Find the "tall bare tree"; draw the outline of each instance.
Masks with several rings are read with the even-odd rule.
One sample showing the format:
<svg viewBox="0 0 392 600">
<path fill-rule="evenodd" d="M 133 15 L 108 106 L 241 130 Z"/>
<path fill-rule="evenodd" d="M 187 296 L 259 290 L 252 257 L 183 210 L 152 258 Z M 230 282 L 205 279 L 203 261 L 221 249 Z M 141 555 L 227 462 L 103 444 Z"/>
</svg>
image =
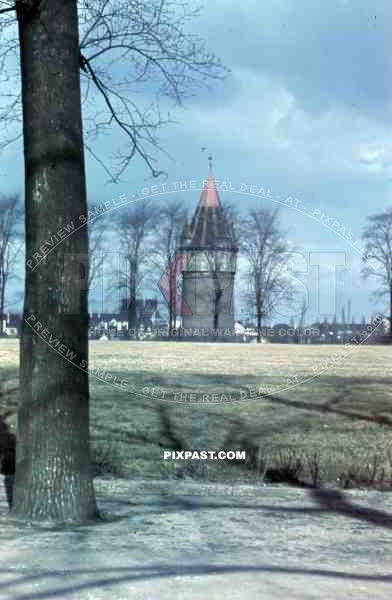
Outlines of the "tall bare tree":
<svg viewBox="0 0 392 600">
<path fill-rule="evenodd" d="M 306 323 L 306 317 L 308 309 L 308 305 L 307 301 L 305 297 L 303 297 L 300 303 L 299 312 L 298 335 L 298 341 L 303 344 L 304 338 L 304 331 Z"/>
<path fill-rule="evenodd" d="M 7 287 L 11 279 L 16 278 L 15 270 L 22 253 L 24 243 L 21 229 L 22 221 L 22 212 L 18 196 L 12 195 L 10 196 L 1 196 L 0 199 L 0 336 L 3 333 L 2 326 L 6 305 L 6 295 Z"/>
<path fill-rule="evenodd" d="M 262 326 L 265 319 L 273 314 L 279 305 L 286 304 L 293 302 L 295 296 L 292 281 L 286 270 L 293 253 L 279 224 L 279 209 L 271 210 L 263 208 L 250 209 L 241 221 L 240 234 L 241 249 L 247 263 L 247 280 L 251 288 L 253 299 L 252 303 L 255 309 L 257 332 L 257 342 L 262 343 Z"/>
<path fill-rule="evenodd" d="M 168 200 L 159 210 L 159 228 L 156 233 L 156 237 L 154 245 L 154 264 L 160 278 L 161 286 L 164 290 L 168 306 L 169 322 L 169 337 L 172 337 L 175 332 L 176 324 L 176 317 L 181 308 L 178 304 L 177 298 L 178 294 L 177 289 L 180 267 L 179 263 L 182 259 L 178 252 L 178 247 L 187 217 L 187 213 L 181 201 Z"/>
<path fill-rule="evenodd" d="M 347 322 L 349 325 L 352 321 L 351 310 L 352 304 L 352 300 L 350 299 L 348 299 L 347 304 Z"/>
<path fill-rule="evenodd" d="M 114 286 L 119 289 L 125 291 L 128 302 L 128 337 L 135 337 L 137 326 L 137 296 L 140 291 L 141 286 L 149 272 L 147 268 L 150 264 L 150 273 L 154 246 L 153 233 L 155 227 L 157 214 L 153 203 L 145 199 L 140 199 L 130 205 L 127 211 L 120 213 L 115 220 L 115 228 L 119 241 L 119 257 L 120 267 L 114 271 L 113 276 L 117 281 Z"/>
<path fill-rule="evenodd" d="M 341 322 L 343 326 L 343 329 L 345 329 L 346 323 L 346 314 L 345 305 L 343 305 L 341 309 Z"/>
<path fill-rule="evenodd" d="M 389 318 L 390 324 L 389 333 L 392 341 L 392 208 L 388 208 L 382 212 L 369 216 L 362 235 L 362 239 L 364 243 L 363 262 L 362 276 L 365 280 L 371 278 L 375 280 L 377 284 L 377 288 L 373 295 L 376 298 L 386 298 L 389 306 Z"/>
<path fill-rule="evenodd" d="M 5 136 L 1 146 L 18 137 L 18 125 L 23 121 L 25 171 L 26 269 L 24 316 L 21 347 L 21 392 L 17 447 L 14 512 L 21 520 L 47 519 L 57 521 L 85 521 L 97 515 L 89 458 L 89 392 L 87 371 L 76 367 L 46 342 L 48 335 L 77 356 L 78 366 L 88 364 L 88 259 L 88 238 L 86 227 L 75 227 L 81 214 L 86 214 L 86 193 L 81 108 L 82 91 L 86 117 L 87 148 L 116 181 L 136 155 L 145 162 L 153 175 L 158 175 L 153 156 L 158 145 L 157 130 L 163 122 L 159 105 L 149 102 L 152 97 L 169 97 L 177 102 L 196 89 L 204 78 L 222 75 L 220 63 L 205 50 L 202 42 L 186 30 L 191 13 L 183 2 L 175 0 L 9 0 L 0 3 L 0 69 L 3 95 L 0 99 L 0 119 Z M 123 134 L 124 146 L 118 152 L 113 169 L 95 151 L 90 140 L 114 126 Z M 142 84 L 149 99 L 144 106 L 135 104 L 135 87 Z M 19 49 L 21 92 L 12 80 Z M 63 227 L 76 229 L 55 244 L 55 237 Z"/>
</svg>

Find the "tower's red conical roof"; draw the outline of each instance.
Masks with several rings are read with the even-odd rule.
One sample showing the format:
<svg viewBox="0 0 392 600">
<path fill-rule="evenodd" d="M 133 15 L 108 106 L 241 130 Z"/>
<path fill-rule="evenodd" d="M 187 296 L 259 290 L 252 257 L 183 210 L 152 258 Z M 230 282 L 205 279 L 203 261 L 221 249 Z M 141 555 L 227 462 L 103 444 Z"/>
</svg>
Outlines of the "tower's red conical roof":
<svg viewBox="0 0 392 600">
<path fill-rule="evenodd" d="M 218 248 L 236 249 L 235 239 L 233 226 L 222 205 L 220 199 L 216 181 L 212 169 L 212 160 L 209 156 L 209 173 L 203 187 L 199 202 L 191 222 L 187 229 L 186 239 L 188 247 L 196 249 L 203 249 L 207 248 L 211 249 Z"/>
</svg>

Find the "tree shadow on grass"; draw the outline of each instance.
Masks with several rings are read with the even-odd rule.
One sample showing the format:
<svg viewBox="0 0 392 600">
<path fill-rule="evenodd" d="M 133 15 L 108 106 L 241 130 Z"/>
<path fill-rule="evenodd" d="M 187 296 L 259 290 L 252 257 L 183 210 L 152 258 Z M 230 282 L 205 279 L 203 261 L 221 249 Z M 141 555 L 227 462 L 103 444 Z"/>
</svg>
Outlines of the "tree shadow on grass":
<svg viewBox="0 0 392 600">
<path fill-rule="evenodd" d="M 383 528 L 392 529 L 392 514 L 382 510 L 361 506 L 351 502 L 346 494 L 338 490 L 332 489 L 325 489 L 322 488 L 310 490 L 310 497 L 316 502 L 323 512 L 333 513 L 358 520 Z"/>
<path fill-rule="evenodd" d="M 262 403 L 261 412 L 257 415 L 256 400 L 248 398 L 249 403 L 253 401 L 254 415 L 241 417 L 241 407 L 247 400 L 231 404 L 231 412 L 221 410 L 219 405 L 210 406 L 203 412 L 204 405 L 194 407 L 178 406 L 156 399 L 133 398 L 132 405 L 128 419 L 133 431 L 127 430 L 127 416 L 125 412 L 120 425 L 113 425 L 103 419 L 97 419 L 97 427 L 102 437 L 112 439 L 116 437 L 131 448 L 135 446 L 175 451 L 182 451 L 207 449 L 216 451 L 239 450 L 246 451 L 247 461 L 226 461 L 226 465 L 235 465 L 244 472 L 264 473 L 265 481 L 307 487 L 317 485 L 317 472 L 312 480 L 299 478 L 298 473 L 301 466 L 294 455 L 285 457 L 287 464 L 273 468 L 264 464 L 260 457 L 262 447 L 268 448 L 269 440 L 276 439 L 281 435 L 283 445 L 285 432 L 302 431 L 323 427 L 321 422 L 312 421 L 312 415 L 338 418 L 340 422 L 334 421 L 331 430 L 335 427 L 345 428 L 344 423 L 359 422 L 388 428 L 392 426 L 392 418 L 384 412 L 375 414 L 344 407 L 345 398 L 341 388 L 347 389 L 348 381 L 334 380 L 334 385 L 328 378 L 329 397 L 327 402 L 297 399 L 277 394 L 264 394 L 261 398 Z M 315 452 L 311 446 L 305 458 L 309 464 L 313 459 Z M 210 375 L 204 377 L 207 386 L 214 381 L 214 377 Z M 269 419 L 269 407 L 275 411 Z M 136 409 L 142 411 L 138 417 L 135 416 Z M 246 382 L 237 389 L 243 390 Z M 287 411 L 279 409 L 286 406 Z M 140 415 L 147 417 L 141 420 Z M 320 436 L 324 434 L 320 428 Z"/>
<path fill-rule="evenodd" d="M 215 501 L 209 497 L 196 495 L 191 498 L 186 496 L 165 496 L 153 501 L 149 498 L 147 502 L 143 501 L 126 500 L 114 498 L 113 499 L 102 497 L 106 504 L 120 504 L 134 508 L 140 507 L 140 513 L 132 512 L 122 518 L 127 518 L 131 515 L 160 515 L 185 511 L 220 510 L 243 510 L 275 514 L 279 513 L 283 515 L 298 514 L 321 516 L 325 514 L 335 514 L 369 523 L 387 529 L 392 529 L 392 515 L 386 511 L 359 505 L 350 501 L 346 494 L 338 490 L 319 488 L 305 492 L 309 498 L 316 503 L 311 506 L 303 506 L 277 505 L 262 503 L 254 503 L 239 500 L 235 501 L 220 497 Z M 156 507 L 150 511 L 151 506 Z"/>
<path fill-rule="evenodd" d="M 182 565 L 155 564 L 148 566 L 143 566 L 95 569 L 72 569 L 65 571 L 42 571 L 33 575 L 22 576 L 2 584 L 3 588 L 8 587 L 12 588 L 13 594 L 13 600 L 42 600 L 57 597 L 71 596 L 83 592 L 94 589 L 102 589 L 106 587 L 123 584 L 183 577 L 194 577 L 218 575 L 229 575 L 245 573 L 249 575 L 267 573 L 271 575 L 285 575 L 304 576 L 312 578 L 321 577 L 348 581 L 352 583 L 357 582 L 375 582 L 392 583 L 392 575 L 378 575 L 328 569 L 307 568 L 271 565 L 233 564 L 220 565 L 210 564 Z M 71 578 L 74 583 L 53 589 L 26 593 L 15 593 L 15 587 L 29 583 L 43 582 L 47 579 L 52 581 L 55 577 L 60 581 Z M 75 583 L 76 578 L 85 576 L 93 576 L 93 580 Z M 14 574 L 15 570 L 5 569 L 0 569 L 0 574 Z"/>
</svg>

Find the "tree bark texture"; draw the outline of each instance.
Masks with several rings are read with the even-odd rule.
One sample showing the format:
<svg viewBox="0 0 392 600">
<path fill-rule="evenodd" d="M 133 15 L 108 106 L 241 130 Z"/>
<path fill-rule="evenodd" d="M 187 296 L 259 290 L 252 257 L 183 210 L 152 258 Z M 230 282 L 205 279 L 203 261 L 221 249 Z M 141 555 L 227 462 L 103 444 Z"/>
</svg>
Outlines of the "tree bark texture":
<svg viewBox="0 0 392 600">
<path fill-rule="evenodd" d="M 85 227 L 79 228 L 79 217 L 87 213 L 79 71 L 79 52 L 77 0 L 25 1 L 17 0 L 21 59 L 25 173 L 26 261 L 33 261 L 26 269 L 24 315 L 21 344 L 21 393 L 18 423 L 13 514 L 23 520 L 45 520 L 59 522 L 85 522 L 97 517 L 89 449 L 89 392 L 87 371 L 77 367 L 88 361 L 88 235 Z M 77 356 L 71 360 L 65 358 L 66 351 L 71 351 Z M 41 261 L 44 247 L 51 250 Z M 61 237 L 66 227 L 71 233 Z"/>
</svg>

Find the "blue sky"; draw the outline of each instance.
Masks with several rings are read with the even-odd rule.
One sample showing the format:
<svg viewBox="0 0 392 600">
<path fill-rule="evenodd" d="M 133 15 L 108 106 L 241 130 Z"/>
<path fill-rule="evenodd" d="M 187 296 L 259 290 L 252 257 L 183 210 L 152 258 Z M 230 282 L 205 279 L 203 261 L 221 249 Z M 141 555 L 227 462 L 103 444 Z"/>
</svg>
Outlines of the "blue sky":
<svg viewBox="0 0 392 600">
<path fill-rule="evenodd" d="M 224 82 L 211 82 L 210 89 L 202 88 L 181 109 L 169 107 L 177 123 L 161 130 L 160 141 L 172 158 L 160 155 L 158 165 L 168 172 L 167 182 L 195 180 L 200 185 L 207 172 L 207 153 L 212 152 L 217 182 L 231 182 L 236 191 L 221 195 L 242 208 L 260 203 L 275 205 L 272 201 L 240 194 L 241 185 L 263 188 L 282 203 L 282 223 L 290 228 L 290 238 L 303 256 L 307 270 L 307 286 L 311 300 L 310 313 L 316 315 L 321 301 L 323 311 L 340 313 L 342 304 L 352 298 L 352 312 L 359 318 L 363 312 L 368 315 L 377 308 L 369 299 L 371 284 L 360 280 L 361 255 L 360 246 L 354 247 L 335 230 L 343 228 L 359 238 L 367 214 L 391 205 L 392 163 L 392 93 L 392 6 L 389 0 L 331 0 L 327 3 L 319 0 L 280 0 L 235 2 L 231 0 L 217 0 L 204 4 L 201 14 L 189 27 L 204 38 L 209 49 L 221 58 L 231 72 Z M 145 166 L 135 160 L 120 184 L 106 184 L 107 176 L 100 166 L 88 157 L 87 169 L 89 198 L 101 202 L 125 194 L 137 193 L 158 182 L 149 180 Z M 0 188 L 2 192 L 22 190 L 22 157 L 20 145 L 16 144 L 2 154 L 0 161 Z M 317 267 L 310 268 L 309 253 L 330 253 L 329 269 L 325 267 L 320 275 L 321 285 L 317 284 Z M 97 141 L 97 151 L 115 150 L 120 138 L 117 132 L 108 139 Z M 198 202 L 198 191 L 181 194 L 191 207 Z M 322 214 L 332 222 L 340 223 L 331 228 L 319 221 Z M 296 211 L 285 202 L 289 197 L 299 200 Z M 339 266 L 337 276 L 334 264 L 343 254 L 345 267 Z M 315 300 L 319 287 L 323 300 Z"/>
</svg>

